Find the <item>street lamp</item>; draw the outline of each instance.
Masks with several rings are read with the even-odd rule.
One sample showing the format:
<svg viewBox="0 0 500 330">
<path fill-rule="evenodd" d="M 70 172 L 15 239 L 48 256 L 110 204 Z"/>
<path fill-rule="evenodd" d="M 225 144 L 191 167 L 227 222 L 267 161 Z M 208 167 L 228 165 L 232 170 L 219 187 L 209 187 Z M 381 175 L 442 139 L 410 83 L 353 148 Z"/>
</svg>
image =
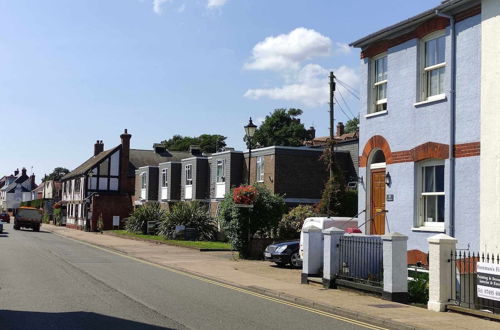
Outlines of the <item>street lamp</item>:
<svg viewBox="0 0 500 330">
<path fill-rule="evenodd" d="M 252 146 L 251 141 L 254 135 L 257 128 L 257 127 L 252 121 L 251 117 L 250 116 L 249 123 L 245 126 L 244 127 L 247 140 L 247 144 L 249 151 L 249 156 L 248 175 L 248 179 L 247 184 L 250 184 L 250 180 L 251 158 L 251 152 Z"/>
</svg>

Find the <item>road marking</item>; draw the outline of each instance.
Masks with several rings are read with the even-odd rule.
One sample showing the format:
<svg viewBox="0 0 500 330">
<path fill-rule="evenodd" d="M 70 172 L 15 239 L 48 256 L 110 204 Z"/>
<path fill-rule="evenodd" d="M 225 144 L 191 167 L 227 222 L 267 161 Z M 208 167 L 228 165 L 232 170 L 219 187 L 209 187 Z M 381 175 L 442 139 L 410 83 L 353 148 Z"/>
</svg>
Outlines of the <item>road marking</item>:
<svg viewBox="0 0 500 330">
<path fill-rule="evenodd" d="M 385 328 L 352 319 L 317 309 L 290 302 L 282 299 L 269 296 L 255 292 L 232 285 L 213 280 L 197 275 L 192 274 L 186 271 L 179 270 L 168 266 L 158 264 L 136 257 L 130 256 L 120 252 L 90 243 L 82 241 L 53 232 L 51 232 L 55 235 L 102 251 L 120 256 L 135 261 L 168 271 L 207 283 L 257 297 L 274 302 L 310 312 L 319 315 L 342 321 L 348 323 L 364 327 L 369 329 L 382 330 L 388 330 Z"/>
</svg>

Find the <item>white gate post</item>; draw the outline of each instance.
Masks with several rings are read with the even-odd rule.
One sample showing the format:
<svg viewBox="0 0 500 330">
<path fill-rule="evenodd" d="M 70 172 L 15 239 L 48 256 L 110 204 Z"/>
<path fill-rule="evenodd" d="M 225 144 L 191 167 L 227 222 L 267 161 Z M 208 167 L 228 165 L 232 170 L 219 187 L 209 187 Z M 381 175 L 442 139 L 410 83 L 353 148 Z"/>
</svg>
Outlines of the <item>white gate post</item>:
<svg viewBox="0 0 500 330">
<path fill-rule="evenodd" d="M 407 243 L 408 237 L 399 233 L 395 232 L 382 237 L 383 243 L 383 298 L 389 300 L 402 303 L 408 303 L 408 278 L 407 255 Z"/>
<path fill-rule="evenodd" d="M 345 231 L 334 227 L 323 230 L 324 240 L 323 248 L 324 246 L 323 257 L 323 284 L 325 288 L 336 288 L 335 279 L 339 272 L 339 249 L 340 239 L 343 235 Z"/>
<path fill-rule="evenodd" d="M 303 266 L 301 276 L 301 284 L 308 284 L 308 276 L 319 276 L 323 261 L 323 241 L 322 232 L 319 228 L 311 227 L 307 227 L 302 230 L 303 234 Z"/>
<path fill-rule="evenodd" d="M 437 312 L 444 312 L 449 299 L 453 298 L 455 289 L 455 279 L 451 267 L 451 253 L 456 250 L 457 239 L 444 234 L 438 234 L 427 239 L 429 246 L 429 296 L 428 309 Z"/>
</svg>

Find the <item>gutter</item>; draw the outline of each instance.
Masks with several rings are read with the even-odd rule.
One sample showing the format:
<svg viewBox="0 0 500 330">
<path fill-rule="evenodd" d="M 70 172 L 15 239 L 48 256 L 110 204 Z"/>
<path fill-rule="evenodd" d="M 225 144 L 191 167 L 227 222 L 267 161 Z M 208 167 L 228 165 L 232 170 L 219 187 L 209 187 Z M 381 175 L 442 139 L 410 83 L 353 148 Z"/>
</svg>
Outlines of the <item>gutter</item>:
<svg viewBox="0 0 500 330">
<path fill-rule="evenodd" d="M 450 67 L 450 92 L 449 90 L 450 97 L 449 108 L 450 116 L 449 159 L 450 163 L 449 170 L 449 190 L 450 194 L 449 201 L 449 218 L 448 231 L 450 236 L 455 237 L 455 161 L 454 148 L 456 140 L 456 72 L 456 25 L 454 16 L 444 14 L 436 10 L 435 15 L 449 19 L 450 23 L 451 46 Z"/>
</svg>

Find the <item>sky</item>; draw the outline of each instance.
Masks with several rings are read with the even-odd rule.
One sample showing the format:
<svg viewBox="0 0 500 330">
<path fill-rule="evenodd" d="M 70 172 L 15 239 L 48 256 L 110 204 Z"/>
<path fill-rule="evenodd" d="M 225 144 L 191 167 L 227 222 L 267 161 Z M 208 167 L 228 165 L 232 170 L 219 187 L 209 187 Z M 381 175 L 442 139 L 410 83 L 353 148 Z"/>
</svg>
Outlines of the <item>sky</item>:
<svg viewBox="0 0 500 330">
<path fill-rule="evenodd" d="M 151 149 L 153 144 L 179 134 L 185 136 L 197 136 L 205 133 L 226 135 L 228 146 L 243 150 L 244 127 L 251 116 L 257 124 L 276 108 L 301 108 L 304 112 L 301 118 L 306 127 L 315 126 L 318 136 L 328 135 L 328 72 L 333 71 L 341 83 L 352 88 L 352 94 L 340 85 L 337 94 L 336 119 L 345 122 L 359 113 L 359 83 L 360 51 L 347 46 L 353 41 L 439 4 L 441 0 L 367 0 L 349 1 L 327 0 L 72 0 L 1 0 L 0 5 L 0 113 L 2 132 L 0 140 L 0 176 L 12 173 L 17 168 L 25 167 L 36 175 L 38 183 L 44 174 L 59 166 L 73 169 L 90 157 L 96 140 L 103 140 L 106 150 L 121 143 L 119 136 L 126 127 L 132 135 L 131 148 Z"/>
</svg>

